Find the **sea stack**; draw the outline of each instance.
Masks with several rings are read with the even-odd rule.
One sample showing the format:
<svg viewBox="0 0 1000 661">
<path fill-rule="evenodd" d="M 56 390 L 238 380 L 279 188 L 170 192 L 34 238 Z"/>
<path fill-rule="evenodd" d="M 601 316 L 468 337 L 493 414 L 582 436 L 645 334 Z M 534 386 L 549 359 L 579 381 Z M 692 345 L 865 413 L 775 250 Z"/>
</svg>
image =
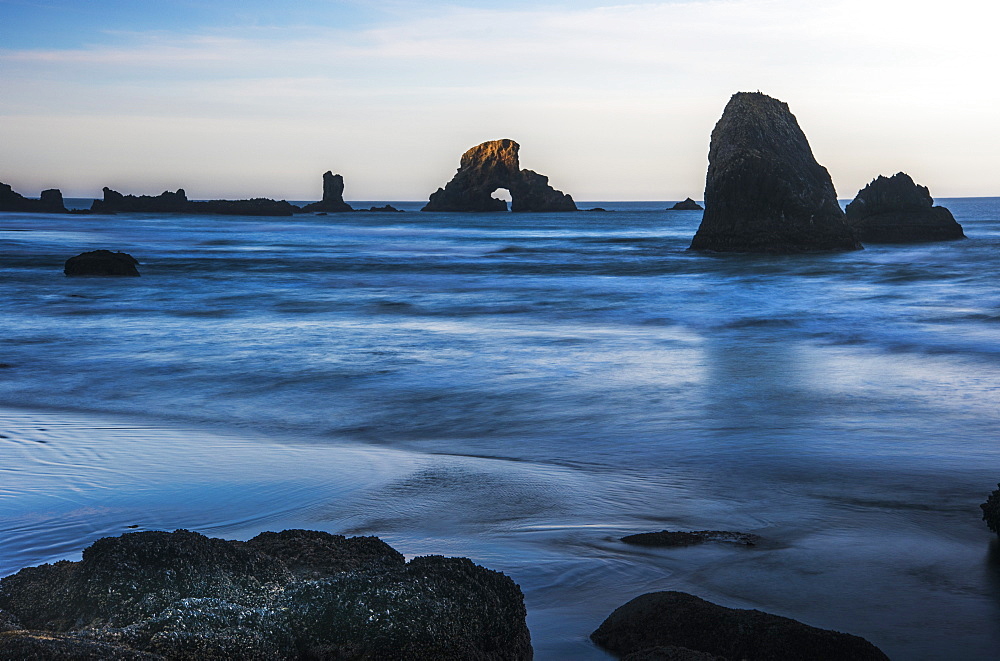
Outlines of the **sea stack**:
<svg viewBox="0 0 1000 661">
<path fill-rule="evenodd" d="M 447 185 L 433 193 L 423 211 L 470 212 L 507 211 L 506 202 L 492 197 L 493 192 L 501 188 L 507 189 L 511 196 L 511 212 L 530 212 L 577 211 L 576 206 L 571 196 L 553 188 L 548 183 L 548 177 L 533 171 L 520 169 L 518 154 L 519 144 L 509 138 L 485 142 L 470 149 L 463 154 L 458 171 Z"/>
<path fill-rule="evenodd" d="M 759 92 L 749 93 L 742 92 L 733 95 L 712 132 L 705 195 L 705 211 L 702 222 L 691 244 L 691 249 L 723 252 L 790 253 L 862 249 L 861 245 L 846 222 L 828 171 L 816 162 L 806 138 L 787 104 Z"/>
<path fill-rule="evenodd" d="M 49 189 L 41 192 L 40 199 L 27 198 L 16 192 L 8 184 L 0 183 L 0 211 L 56 213 L 67 213 L 60 189 Z"/>
<path fill-rule="evenodd" d="M 302 212 L 350 212 L 354 209 L 343 200 L 344 183 L 342 175 L 338 174 L 333 174 L 332 171 L 328 171 L 323 174 L 323 189 L 322 200 L 302 207 Z"/>
<path fill-rule="evenodd" d="M 880 175 L 865 187 L 846 208 L 846 218 L 861 241 L 868 243 L 902 243 L 939 241 L 965 238 L 963 229 L 947 208 L 935 206 L 927 187 L 915 184 L 910 175 L 900 172 L 888 178 Z"/>
</svg>

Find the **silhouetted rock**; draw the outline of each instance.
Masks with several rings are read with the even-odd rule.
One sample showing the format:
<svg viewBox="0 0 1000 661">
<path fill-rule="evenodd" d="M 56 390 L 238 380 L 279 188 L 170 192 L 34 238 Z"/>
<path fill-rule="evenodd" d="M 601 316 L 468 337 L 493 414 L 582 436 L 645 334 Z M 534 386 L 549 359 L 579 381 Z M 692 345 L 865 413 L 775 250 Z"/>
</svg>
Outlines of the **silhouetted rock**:
<svg viewBox="0 0 1000 661">
<path fill-rule="evenodd" d="M 962 228 L 947 208 L 935 206 L 927 187 L 917 185 L 907 174 L 900 172 L 889 178 L 880 175 L 865 187 L 846 208 L 846 219 L 862 242 L 877 243 L 896 243 L 938 241 L 965 238 Z"/>
<path fill-rule="evenodd" d="M 733 94 L 712 134 L 705 194 L 705 214 L 691 245 L 691 249 L 712 251 L 783 253 L 861 249 L 860 244 L 845 221 L 828 171 L 815 161 L 807 140 L 786 104 L 758 92 Z"/>
<path fill-rule="evenodd" d="M 57 189 L 49 189 L 42 192 L 39 200 L 26 198 L 14 191 L 10 185 L 0 183 L 0 211 L 55 213 L 67 213 L 61 192 Z"/>
<path fill-rule="evenodd" d="M 595 207 L 588 209 L 587 209 L 583 211 L 594 212 L 607 212 L 607 210 L 601 207 Z"/>
<path fill-rule="evenodd" d="M 624 543 L 643 546 L 689 546 L 709 542 L 720 542 L 751 546 L 755 545 L 760 538 L 754 534 L 726 531 L 664 531 L 634 534 L 620 538 Z"/>
<path fill-rule="evenodd" d="M 686 593 L 669 591 L 645 594 L 616 609 L 590 637 L 595 643 L 618 655 L 632 654 L 662 646 L 674 646 L 736 660 L 756 661 L 784 659 L 808 659 L 812 661 L 887 661 L 888 657 L 865 639 L 852 635 L 813 627 L 794 620 L 754 610 L 731 609 L 711 603 Z"/>
<path fill-rule="evenodd" d="M 189 201 L 185 209 L 185 213 L 228 215 L 261 216 L 273 216 L 277 217 L 290 216 L 300 211 L 300 208 L 283 200 L 278 201 L 265 198 L 254 198 L 245 200 L 225 200 Z"/>
<path fill-rule="evenodd" d="M 112 252 L 104 249 L 82 253 L 67 260 L 64 266 L 64 274 L 68 276 L 133 276 L 137 277 L 140 275 L 136 267 L 140 263 L 135 258 L 124 252 Z"/>
<path fill-rule="evenodd" d="M 300 211 L 307 212 L 348 212 L 353 211 L 352 207 L 343 201 L 344 184 L 342 175 L 338 174 L 334 175 L 332 171 L 328 171 L 323 174 L 323 193 L 321 201 L 309 204 L 303 207 Z"/>
<path fill-rule="evenodd" d="M 362 209 L 358 211 L 371 212 L 388 212 L 399 213 L 404 211 L 387 204 L 381 207 L 377 207 L 373 206 L 367 209 Z"/>
<path fill-rule="evenodd" d="M 299 211 L 298 207 L 287 202 L 261 198 L 242 200 L 221 200 L 189 201 L 183 188 L 173 193 L 166 191 L 157 196 L 144 196 L 124 195 L 105 186 L 102 200 L 94 200 L 91 209 L 92 213 L 111 213 L 128 212 L 205 214 L 263 216 L 290 216 Z"/>
<path fill-rule="evenodd" d="M 124 195 L 107 187 L 103 187 L 103 200 L 94 200 L 90 210 L 95 213 L 142 212 L 184 212 L 188 210 L 188 201 L 184 189 L 179 189 L 173 193 L 166 191 L 157 196 L 143 196 Z"/>
<path fill-rule="evenodd" d="M 517 212 L 576 211 L 576 206 L 571 197 L 549 186 L 547 177 L 530 170 L 521 170 L 518 158 L 519 145 L 512 140 L 504 139 L 485 142 L 470 149 L 462 156 L 460 166 L 455 176 L 445 187 L 433 193 L 422 211 L 476 212 L 507 211 L 506 202 L 492 197 L 493 192 L 501 188 L 507 189 L 512 197 L 511 210 Z"/>
<path fill-rule="evenodd" d="M 703 207 L 691 198 L 686 198 L 684 201 L 678 202 L 673 205 L 669 210 L 703 210 Z"/>
<path fill-rule="evenodd" d="M 32 637 L 115 645 L 115 653 L 149 653 L 169 659 L 233 658 L 274 659 L 530 659 L 532 655 L 521 590 L 507 577 L 461 558 L 423 557 L 407 562 L 398 552 L 374 537 L 351 538 L 314 531 L 293 530 L 262 534 L 247 542 L 213 539 L 181 530 L 173 532 L 141 532 L 98 540 L 84 551 L 82 560 L 28 568 L 0 580 L 0 607 L 16 619 L 11 626 L 27 627 Z M 110 655 L 105 658 L 148 658 Z"/>
</svg>

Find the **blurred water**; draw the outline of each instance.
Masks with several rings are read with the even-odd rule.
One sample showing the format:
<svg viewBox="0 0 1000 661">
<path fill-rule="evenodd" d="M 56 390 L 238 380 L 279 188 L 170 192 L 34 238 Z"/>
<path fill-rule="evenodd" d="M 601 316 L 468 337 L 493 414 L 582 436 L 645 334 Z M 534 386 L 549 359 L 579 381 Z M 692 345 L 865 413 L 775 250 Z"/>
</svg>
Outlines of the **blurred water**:
<svg viewBox="0 0 1000 661">
<path fill-rule="evenodd" d="M 913 659 L 991 659 L 997 646 L 999 564 L 977 507 L 1000 477 L 997 385 L 1000 376 L 1000 198 L 943 200 L 966 230 L 967 241 L 880 247 L 844 254 L 791 256 L 703 255 L 686 251 L 701 213 L 664 211 L 667 203 L 591 203 L 610 211 L 569 214 L 424 214 L 416 203 L 392 203 L 408 212 L 272 219 L 170 215 L 66 216 L 0 214 L 0 402 L 9 407 L 0 428 L 0 575 L 75 553 L 90 540 L 127 530 L 183 527 L 234 538 L 295 525 L 353 534 L 378 534 L 409 554 L 458 553 L 511 574 L 525 589 L 538 658 L 603 658 L 585 637 L 618 604 L 651 589 L 684 589 L 731 606 L 754 607 L 866 636 L 894 657 Z M 760 548 L 702 547 L 668 551 L 630 548 L 615 540 L 624 533 L 663 529 L 739 529 L 765 537 Z M 64 278 L 65 258 L 96 247 L 130 252 L 142 262 L 138 279 Z"/>
</svg>

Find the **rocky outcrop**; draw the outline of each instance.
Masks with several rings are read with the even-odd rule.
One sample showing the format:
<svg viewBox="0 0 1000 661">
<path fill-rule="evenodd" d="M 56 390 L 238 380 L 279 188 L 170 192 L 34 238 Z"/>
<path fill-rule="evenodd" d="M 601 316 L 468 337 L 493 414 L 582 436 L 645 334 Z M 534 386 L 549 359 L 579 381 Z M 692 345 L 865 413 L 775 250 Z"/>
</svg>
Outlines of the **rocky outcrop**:
<svg viewBox="0 0 1000 661">
<path fill-rule="evenodd" d="M 690 249 L 729 252 L 786 253 L 861 249 L 861 245 L 845 221 L 830 175 L 814 158 L 807 140 L 787 104 L 758 92 L 734 94 L 712 132 L 705 195 L 705 214 Z"/>
<path fill-rule="evenodd" d="M 729 531 L 670 531 L 664 530 L 659 532 L 641 533 L 621 537 L 621 541 L 632 545 L 662 547 L 675 547 L 688 546 L 711 542 L 727 543 L 748 546 L 753 546 L 759 541 L 759 537 L 753 534 Z"/>
<path fill-rule="evenodd" d="M 188 201 L 184 189 L 179 189 L 173 193 L 166 191 L 157 196 L 146 196 L 124 195 L 107 187 L 103 187 L 103 200 L 94 200 L 91 206 L 91 211 L 95 213 L 142 212 L 183 212 L 187 210 Z"/>
<path fill-rule="evenodd" d="M 572 197 L 550 187 L 547 177 L 530 170 L 521 170 L 518 157 L 519 145 L 512 140 L 503 139 L 483 143 L 470 149 L 463 154 L 457 173 L 447 185 L 433 193 L 423 211 L 476 212 L 507 211 L 507 203 L 491 196 L 499 188 L 507 189 L 511 196 L 511 212 L 526 212 L 577 211 Z"/>
<path fill-rule="evenodd" d="M 683 201 L 675 203 L 669 210 L 688 211 L 692 211 L 703 210 L 703 207 L 691 198 L 689 197 Z"/>
<path fill-rule="evenodd" d="M 124 252 L 114 252 L 104 249 L 82 253 L 67 260 L 64 266 L 64 275 L 69 276 L 141 276 L 136 267 L 140 263 L 135 258 Z"/>
<path fill-rule="evenodd" d="M 290 216 L 300 211 L 299 207 L 283 200 L 279 201 L 265 198 L 255 198 L 244 200 L 224 200 L 190 201 L 185 209 L 185 213 L 202 214 L 232 215 L 253 216 L 273 216 L 277 217 Z"/>
<path fill-rule="evenodd" d="M 816 628 L 794 620 L 754 610 L 732 609 L 717 605 L 683 592 L 657 592 L 642 595 L 615 610 L 590 637 L 595 643 L 618 655 L 634 654 L 660 647 L 677 647 L 735 660 L 758 661 L 781 659 L 808 659 L 812 661 L 888 661 L 888 657 L 865 639 L 848 634 Z M 639 656 L 635 658 L 660 658 L 655 656 Z"/>
<path fill-rule="evenodd" d="M 0 211 L 58 213 L 67 213 L 60 189 L 43 190 L 39 199 L 26 198 L 14 191 L 9 184 L 0 183 Z"/>
<path fill-rule="evenodd" d="M 21 645 L 32 645 L 31 638 L 74 646 L 84 642 L 115 646 L 114 653 L 148 654 L 167 659 L 235 658 L 278 659 L 530 659 L 532 654 L 522 594 L 512 579 L 462 558 L 422 557 L 410 561 L 375 537 L 347 538 L 322 532 L 295 530 L 262 534 L 247 542 L 214 539 L 184 530 L 174 532 L 141 532 L 99 540 L 83 551 L 83 560 L 31 567 L 0 580 L 0 607 L 21 627 L 12 632 Z M 151 658 L 108 655 L 103 658 Z M 0 660 L 5 658 L 0 634 Z"/>
<path fill-rule="evenodd" d="M 261 198 L 242 200 L 224 200 L 192 201 L 187 198 L 184 188 L 173 192 L 165 191 L 157 196 L 144 196 L 124 195 L 107 187 L 103 187 L 103 200 L 94 200 L 91 209 L 92 213 L 115 213 L 124 212 L 209 214 L 263 216 L 290 216 L 299 211 L 298 207 L 287 202 Z"/>
<path fill-rule="evenodd" d="M 307 212 L 349 212 L 354 209 L 343 200 L 344 183 L 342 175 L 338 174 L 333 174 L 332 171 L 328 171 L 323 174 L 323 192 L 321 201 L 309 204 L 303 207 L 300 211 Z"/>
<path fill-rule="evenodd" d="M 963 229 L 947 208 L 935 206 L 927 187 L 915 184 L 909 175 L 900 172 L 888 178 L 880 175 L 859 192 L 855 199 L 846 208 L 846 218 L 860 240 L 867 243 L 900 243 L 938 241 L 965 238 Z"/>
</svg>

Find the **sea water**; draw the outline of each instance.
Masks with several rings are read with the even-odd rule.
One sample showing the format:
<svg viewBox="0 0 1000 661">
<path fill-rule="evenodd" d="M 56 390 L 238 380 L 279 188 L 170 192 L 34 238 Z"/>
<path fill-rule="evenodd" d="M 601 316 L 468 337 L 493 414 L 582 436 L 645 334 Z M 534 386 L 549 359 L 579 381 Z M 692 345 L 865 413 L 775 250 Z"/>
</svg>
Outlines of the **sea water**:
<svg viewBox="0 0 1000 661">
<path fill-rule="evenodd" d="M 1000 639 L 1000 552 L 977 507 L 1000 480 L 1000 198 L 940 200 L 953 211 L 969 239 L 935 244 L 868 246 L 865 251 L 791 256 L 713 255 L 686 251 L 702 214 L 666 211 L 667 203 L 591 203 L 608 211 L 546 214 L 420 214 L 418 203 L 394 203 L 407 212 L 266 218 L 139 214 L 92 216 L 0 213 L 0 573 L 78 555 L 95 538 L 137 530 L 188 529 L 237 540 L 290 526 L 381 537 L 408 555 L 461 555 L 511 576 L 524 589 L 537 659 L 606 659 L 586 638 L 615 607 L 646 591 L 680 589 L 732 607 L 756 608 L 864 636 L 898 659 L 993 659 Z M 738 530 L 762 537 L 755 548 L 718 544 L 678 549 L 633 548 L 618 541 L 625 534 L 663 530 Z M 126 251 L 140 260 L 141 278 L 66 278 L 61 267 L 69 256 L 99 248 Z"/>
</svg>

